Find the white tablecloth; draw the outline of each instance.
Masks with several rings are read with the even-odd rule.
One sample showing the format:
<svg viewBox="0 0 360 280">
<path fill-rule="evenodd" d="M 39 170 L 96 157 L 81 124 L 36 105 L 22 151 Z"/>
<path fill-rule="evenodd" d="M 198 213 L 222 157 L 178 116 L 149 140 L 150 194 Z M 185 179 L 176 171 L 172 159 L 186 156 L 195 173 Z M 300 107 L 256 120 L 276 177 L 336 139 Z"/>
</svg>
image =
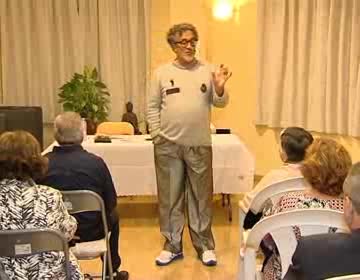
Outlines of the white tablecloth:
<svg viewBox="0 0 360 280">
<path fill-rule="evenodd" d="M 112 143 L 94 143 L 94 137 L 89 135 L 82 145 L 86 150 L 95 154 L 103 158 L 109 168 L 118 195 L 152 195 L 156 194 L 156 179 L 154 161 L 153 146 L 151 141 L 147 141 L 150 135 L 142 135 L 126 136 L 122 135 L 112 137 Z M 255 164 L 254 157 L 236 135 L 223 135 L 212 135 L 214 190 L 215 193 L 237 193 L 250 191 L 253 185 Z M 56 143 L 52 143 L 42 154 L 49 152 Z"/>
</svg>

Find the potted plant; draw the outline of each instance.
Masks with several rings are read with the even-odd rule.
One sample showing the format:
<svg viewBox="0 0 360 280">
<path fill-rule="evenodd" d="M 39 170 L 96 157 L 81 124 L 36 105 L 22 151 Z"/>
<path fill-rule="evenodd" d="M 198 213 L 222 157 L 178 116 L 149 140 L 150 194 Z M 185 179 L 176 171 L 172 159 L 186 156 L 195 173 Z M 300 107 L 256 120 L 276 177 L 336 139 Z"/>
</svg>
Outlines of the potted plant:
<svg viewBox="0 0 360 280">
<path fill-rule="evenodd" d="M 95 134 L 97 125 L 107 119 L 109 110 L 109 97 L 110 95 L 105 84 L 99 80 L 98 73 L 95 67 L 93 68 L 85 66 L 83 73 L 75 73 L 70 81 L 66 82 L 60 89 L 58 102 L 61 103 L 64 111 L 73 111 L 78 113 L 87 121 L 87 134 Z"/>
</svg>

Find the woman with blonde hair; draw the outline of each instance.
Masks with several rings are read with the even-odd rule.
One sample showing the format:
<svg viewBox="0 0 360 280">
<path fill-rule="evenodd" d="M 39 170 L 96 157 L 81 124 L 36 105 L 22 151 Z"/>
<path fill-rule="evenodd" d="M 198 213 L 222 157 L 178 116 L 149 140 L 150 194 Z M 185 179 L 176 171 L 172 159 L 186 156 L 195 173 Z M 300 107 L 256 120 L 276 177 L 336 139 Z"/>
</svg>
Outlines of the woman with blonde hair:
<svg viewBox="0 0 360 280">
<path fill-rule="evenodd" d="M 300 192 L 291 192 L 284 195 L 276 205 L 266 211 L 264 216 L 269 216 L 277 213 L 289 211 L 297 209 L 314 208 L 325 208 L 343 211 L 343 206 L 342 189 L 343 183 L 351 167 L 352 163 L 350 155 L 346 149 L 336 141 L 329 138 L 322 137 L 315 139 L 308 149 L 303 163 L 300 170 L 308 184 L 308 188 L 304 191 Z M 269 234 L 263 241 L 263 250 L 266 256 L 263 266 L 264 279 L 281 279 L 281 264 L 280 257 L 275 244 Z M 298 239 L 302 236 L 299 227 L 294 227 L 294 232 Z"/>
<path fill-rule="evenodd" d="M 47 159 L 42 157 L 40 153 L 40 146 L 36 139 L 29 133 L 24 131 L 17 131 L 13 132 L 5 132 L 0 137 L 0 230 L 30 229 L 39 228 L 47 228 L 58 230 L 64 234 L 70 242 L 77 228 L 76 220 L 67 211 L 63 203 L 61 193 L 56 190 L 46 186 L 36 185 L 33 181 L 43 176 L 47 169 Z M 0 261 L 9 279 L 15 280 L 66 279 L 64 268 L 65 258 L 63 252 L 46 252 L 38 254 L 15 258 L 7 257 L 0 257 Z M 71 264 L 70 262 L 71 280 L 84 279 L 80 271 L 79 266 L 74 256 L 70 253 Z"/>
</svg>

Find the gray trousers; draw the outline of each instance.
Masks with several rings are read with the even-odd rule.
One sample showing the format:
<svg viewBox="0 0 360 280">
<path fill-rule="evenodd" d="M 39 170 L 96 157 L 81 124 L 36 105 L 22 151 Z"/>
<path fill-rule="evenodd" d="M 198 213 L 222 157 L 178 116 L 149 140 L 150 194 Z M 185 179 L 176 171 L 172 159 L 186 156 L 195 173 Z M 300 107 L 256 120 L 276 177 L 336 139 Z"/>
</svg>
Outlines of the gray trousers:
<svg viewBox="0 0 360 280">
<path fill-rule="evenodd" d="M 161 137 L 154 145 L 155 160 L 160 220 L 160 229 L 162 234 L 165 238 L 164 250 L 170 251 L 174 253 L 182 252 L 182 235 L 185 223 L 185 201 L 187 201 L 188 224 L 191 238 L 193 245 L 200 257 L 205 250 L 213 250 L 215 246 L 213 235 L 211 230 L 212 218 L 212 203 L 213 187 L 212 164 L 212 146 L 201 146 L 191 147 L 178 145 Z"/>
</svg>

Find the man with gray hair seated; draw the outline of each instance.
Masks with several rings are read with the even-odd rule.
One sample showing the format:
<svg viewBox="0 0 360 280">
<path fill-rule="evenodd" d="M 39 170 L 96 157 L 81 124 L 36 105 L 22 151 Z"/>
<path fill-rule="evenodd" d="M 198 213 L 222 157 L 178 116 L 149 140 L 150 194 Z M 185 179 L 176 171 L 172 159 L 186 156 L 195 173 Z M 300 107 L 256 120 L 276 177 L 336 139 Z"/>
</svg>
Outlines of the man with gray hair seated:
<svg viewBox="0 0 360 280">
<path fill-rule="evenodd" d="M 300 239 L 292 259 L 292 264 L 283 280 L 293 280 L 304 279 L 308 280 L 317 279 L 322 279 L 360 273 L 359 258 L 360 260 L 360 162 L 356 162 L 352 167 L 343 185 L 344 199 L 344 218 L 351 231 L 350 233 L 333 233 L 308 236 Z"/>
<path fill-rule="evenodd" d="M 52 151 L 45 155 L 49 160 L 49 168 L 47 174 L 39 183 L 50 186 L 62 191 L 81 190 L 90 190 L 95 192 L 101 196 L 105 204 L 107 220 L 111 234 L 109 239 L 112 261 L 112 265 L 115 272 L 114 279 L 127 280 L 129 276 L 128 272 L 116 270 L 120 267 L 121 261 L 118 251 L 119 235 L 119 218 L 116 210 L 117 202 L 117 198 L 111 175 L 103 159 L 93 154 L 86 151 L 81 145 L 84 133 L 82 120 L 79 114 L 72 112 L 66 112 L 57 116 L 54 123 L 55 139 L 59 145 L 54 147 Z M 75 236 L 80 236 L 80 242 L 92 241 L 100 239 L 104 237 L 104 233 L 102 225 L 101 214 L 94 212 L 86 212 L 74 215 L 78 222 L 78 228 Z"/>
</svg>

